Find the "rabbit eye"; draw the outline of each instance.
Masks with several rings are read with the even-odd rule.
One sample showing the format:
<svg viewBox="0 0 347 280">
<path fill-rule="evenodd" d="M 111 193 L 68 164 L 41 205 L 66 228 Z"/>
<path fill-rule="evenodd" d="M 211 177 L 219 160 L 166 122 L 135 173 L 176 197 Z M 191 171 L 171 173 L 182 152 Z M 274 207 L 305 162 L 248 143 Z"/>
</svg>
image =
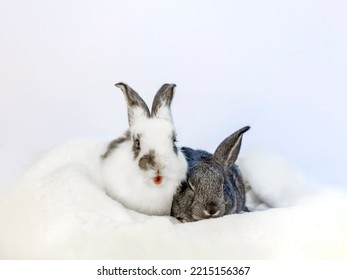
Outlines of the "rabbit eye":
<svg viewBox="0 0 347 280">
<path fill-rule="evenodd" d="M 176 155 L 178 153 L 178 149 L 176 145 L 177 140 L 176 139 L 175 137 L 173 140 L 173 150 L 175 153 Z"/>
<path fill-rule="evenodd" d="M 178 149 L 176 145 L 177 141 L 176 135 L 174 133 L 172 136 L 172 140 L 173 150 L 177 156 L 178 153 Z"/>
<path fill-rule="evenodd" d="M 140 141 L 141 140 L 137 139 L 135 141 L 135 148 L 138 150 L 142 149 L 141 148 Z"/>
<path fill-rule="evenodd" d="M 141 146 L 139 137 L 135 138 L 133 138 L 133 143 L 132 150 L 134 154 L 134 158 L 136 159 L 139 155 L 141 150 Z"/>
</svg>

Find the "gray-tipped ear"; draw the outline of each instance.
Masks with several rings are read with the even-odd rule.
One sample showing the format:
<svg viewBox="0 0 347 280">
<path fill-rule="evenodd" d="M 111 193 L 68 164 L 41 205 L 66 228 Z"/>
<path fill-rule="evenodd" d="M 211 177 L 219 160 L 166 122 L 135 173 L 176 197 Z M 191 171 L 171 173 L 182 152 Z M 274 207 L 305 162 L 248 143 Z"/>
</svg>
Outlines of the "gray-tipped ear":
<svg viewBox="0 0 347 280">
<path fill-rule="evenodd" d="M 154 98 L 152 106 L 151 115 L 151 117 L 156 117 L 166 119 L 172 122 L 171 109 L 170 109 L 172 98 L 173 100 L 175 84 L 164 84 L 159 90 Z"/>
<path fill-rule="evenodd" d="M 137 95 L 139 94 L 126 84 L 124 83 L 119 83 L 115 84 L 115 86 L 121 89 L 124 94 L 125 97 L 127 102 L 129 126 L 132 126 L 135 121 L 139 118 L 144 117 L 149 117 L 150 113 L 148 107 L 144 101 L 139 95 Z"/>
<path fill-rule="evenodd" d="M 223 166 L 223 167 L 226 171 L 228 169 L 230 165 L 234 164 L 237 158 L 240 151 L 243 133 L 244 133 L 250 129 L 250 127 L 246 126 L 232 134 L 224 140 L 223 141 L 217 148 L 214 154 L 214 158 L 220 162 Z"/>
</svg>

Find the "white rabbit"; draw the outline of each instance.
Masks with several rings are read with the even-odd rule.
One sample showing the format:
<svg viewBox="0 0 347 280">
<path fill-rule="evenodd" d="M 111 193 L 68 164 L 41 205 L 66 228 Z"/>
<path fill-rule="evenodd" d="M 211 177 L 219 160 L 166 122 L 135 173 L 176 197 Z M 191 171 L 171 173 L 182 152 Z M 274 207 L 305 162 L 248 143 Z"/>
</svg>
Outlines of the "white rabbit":
<svg viewBox="0 0 347 280">
<path fill-rule="evenodd" d="M 109 144 L 106 151 L 101 157 L 101 174 L 106 193 L 111 197 L 130 209 L 149 215 L 169 215 L 174 194 L 177 188 L 185 178 L 188 166 L 183 154 L 176 146 L 176 134 L 171 115 L 170 106 L 174 93 L 175 84 L 165 84 L 160 88 L 153 101 L 151 113 L 143 100 L 132 88 L 125 84 L 119 83 L 115 85 L 120 88 L 124 94 L 127 102 L 129 127 L 125 134 Z"/>
</svg>

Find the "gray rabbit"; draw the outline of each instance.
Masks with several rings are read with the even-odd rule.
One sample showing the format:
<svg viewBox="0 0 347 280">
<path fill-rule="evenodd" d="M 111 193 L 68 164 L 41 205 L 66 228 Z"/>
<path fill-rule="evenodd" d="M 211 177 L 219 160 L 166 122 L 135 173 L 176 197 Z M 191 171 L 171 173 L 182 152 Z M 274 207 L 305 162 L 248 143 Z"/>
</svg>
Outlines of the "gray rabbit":
<svg viewBox="0 0 347 280">
<path fill-rule="evenodd" d="M 213 155 L 205 151 L 182 147 L 181 149 L 187 160 L 189 167 L 186 180 L 181 185 L 178 189 L 173 199 L 171 212 L 171 216 L 175 217 L 182 222 L 190 222 L 204 219 L 220 217 L 224 215 L 248 211 L 245 205 L 245 186 L 239 169 L 235 163 L 240 151 L 243 133 L 249 130 L 250 126 L 246 126 L 226 138 L 217 148 Z"/>
</svg>

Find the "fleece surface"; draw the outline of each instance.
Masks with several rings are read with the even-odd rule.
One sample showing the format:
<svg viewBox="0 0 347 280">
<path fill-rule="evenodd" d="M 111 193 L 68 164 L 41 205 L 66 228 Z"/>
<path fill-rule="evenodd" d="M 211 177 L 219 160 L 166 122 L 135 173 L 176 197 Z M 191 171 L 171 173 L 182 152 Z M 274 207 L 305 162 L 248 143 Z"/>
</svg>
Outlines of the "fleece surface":
<svg viewBox="0 0 347 280">
<path fill-rule="evenodd" d="M 170 217 L 147 216 L 125 208 L 121 204 L 107 196 L 103 190 L 99 181 L 99 159 L 106 144 L 94 143 L 86 141 L 73 141 L 48 153 L 33 165 L 18 181 L 11 192 L 2 197 L 0 208 L 0 258 L 5 259 L 332 259 L 347 258 L 347 198 L 345 193 L 333 193 L 324 189 L 319 191 L 284 162 L 264 155 L 253 155 L 245 158 L 238 164 L 253 189 L 248 191 L 249 207 L 257 211 L 187 224 L 182 224 Z"/>
</svg>

